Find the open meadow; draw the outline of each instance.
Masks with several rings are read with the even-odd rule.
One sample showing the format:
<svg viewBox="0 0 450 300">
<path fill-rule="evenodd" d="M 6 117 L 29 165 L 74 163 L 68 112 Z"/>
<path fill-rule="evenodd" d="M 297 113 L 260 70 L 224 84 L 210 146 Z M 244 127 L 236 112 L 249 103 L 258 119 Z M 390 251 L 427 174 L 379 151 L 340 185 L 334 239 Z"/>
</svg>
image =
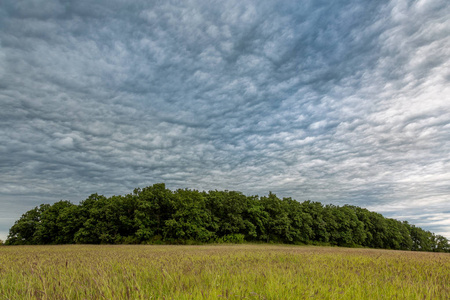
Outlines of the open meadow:
<svg viewBox="0 0 450 300">
<path fill-rule="evenodd" d="M 66 245 L 62 246 L 20 246 L 0 247 L 0 299 L 312 299 L 450 299 L 450 254 L 438 253 L 304 246 L 258 245 L 159 246 L 135 245 Z"/>
</svg>

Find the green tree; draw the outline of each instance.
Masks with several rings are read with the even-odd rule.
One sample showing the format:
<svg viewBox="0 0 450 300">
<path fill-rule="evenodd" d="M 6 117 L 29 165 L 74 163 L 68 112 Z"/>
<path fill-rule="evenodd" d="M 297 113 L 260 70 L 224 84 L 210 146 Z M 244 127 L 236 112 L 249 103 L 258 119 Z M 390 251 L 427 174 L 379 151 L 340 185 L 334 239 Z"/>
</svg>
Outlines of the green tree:
<svg viewBox="0 0 450 300">
<path fill-rule="evenodd" d="M 359 245 L 364 246 L 370 246 L 374 243 L 373 239 L 372 230 L 374 226 L 372 223 L 371 212 L 366 209 L 355 206 L 347 206 L 350 208 L 354 210 L 359 221 L 363 223 L 363 227 L 362 229 L 365 235 L 364 241 Z"/>
<path fill-rule="evenodd" d="M 312 218 L 308 213 L 304 212 L 301 204 L 297 201 L 290 198 L 283 198 L 284 205 L 287 211 L 288 217 L 291 221 L 290 228 L 290 234 L 292 238 L 291 242 L 296 243 L 301 243 L 308 244 L 313 237 L 314 233 L 312 227 L 313 222 Z"/>
<path fill-rule="evenodd" d="M 247 240 L 263 240 L 267 239 L 267 230 L 266 225 L 270 217 L 269 212 L 265 211 L 264 204 L 259 200 L 257 196 L 247 197 L 248 207 L 245 213 L 245 219 L 248 220 L 247 226 L 248 230 L 246 237 Z"/>
<path fill-rule="evenodd" d="M 75 209 L 76 206 L 68 201 L 61 200 L 47 207 L 41 212 L 40 220 L 36 226 L 33 238 L 34 242 L 38 244 L 63 244 L 72 243 L 73 239 L 72 232 L 67 232 L 67 228 L 64 228 L 69 221 L 67 215 L 61 216 L 65 210 L 71 210 L 71 208 Z"/>
<path fill-rule="evenodd" d="M 128 195 L 107 197 L 94 193 L 78 205 L 62 200 L 51 205 L 43 204 L 28 211 L 11 227 L 6 244 L 10 245 L 27 244 L 114 243 L 152 243 L 161 242 L 178 243 L 231 242 L 256 241 L 294 243 L 326 243 L 344 246 L 360 245 L 377 248 L 425 251 L 450 252 L 449 242 L 445 237 L 431 233 L 408 223 L 386 218 L 379 214 L 359 207 L 346 205 L 342 207 L 307 201 L 301 203 L 289 198 L 280 199 L 271 192 L 265 197 L 247 196 L 235 191 L 216 191 L 202 192 L 187 189 L 172 191 L 167 189 L 162 182 L 142 189 L 135 189 L 133 193 Z"/>
<path fill-rule="evenodd" d="M 293 238 L 290 231 L 291 227 L 291 221 L 288 216 L 287 206 L 273 193 L 269 192 L 269 195 L 266 197 L 261 197 L 260 201 L 268 215 L 265 224 L 265 233 L 262 237 L 268 242 L 292 242 Z"/>
<path fill-rule="evenodd" d="M 398 223 L 399 233 L 401 237 L 399 243 L 400 241 L 400 249 L 403 250 L 411 250 L 413 242 L 412 241 L 410 234 L 409 225 L 407 221 L 401 222 L 397 220 L 396 220 Z"/>
<path fill-rule="evenodd" d="M 326 223 L 332 221 L 327 219 L 328 215 L 324 215 L 324 208 L 322 204 L 318 202 L 311 202 L 310 200 L 301 203 L 302 209 L 303 211 L 311 216 L 312 220 L 312 224 L 311 226 L 313 233 L 311 240 L 317 242 L 328 243 L 330 238 L 330 234 L 327 230 L 328 224 Z"/>
<path fill-rule="evenodd" d="M 421 228 L 411 225 L 410 228 L 410 233 L 412 241 L 412 250 L 419 251 L 432 251 L 434 247 L 433 246 L 432 236 L 431 232 L 426 231 Z"/>
<path fill-rule="evenodd" d="M 216 233 L 218 237 L 223 237 L 237 234 L 241 234 L 250 239 L 255 238 L 257 234 L 255 225 L 251 221 L 251 216 L 250 208 L 252 205 L 252 201 L 251 197 L 247 197 L 240 192 L 230 191 L 210 191 L 204 194 L 207 202 L 206 207 L 212 217 L 213 229 Z"/>
<path fill-rule="evenodd" d="M 159 183 L 152 186 L 141 189 L 135 189 L 134 193 L 138 198 L 137 210 L 136 215 L 140 220 L 135 219 L 135 222 L 139 229 L 136 234 L 140 240 L 145 239 L 158 237 L 161 238 L 164 233 L 165 222 L 170 219 L 174 211 L 174 199 L 172 191 L 166 189 L 164 183 Z"/>
<path fill-rule="evenodd" d="M 436 235 L 435 240 L 435 247 L 433 250 L 433 251 L 438 252 L 445 252 L 449 253 L 450 251 L 450 244 L 448 239 L 441 235 Z"/>
<path fill-rule="evenodd" d="M 370 212 L 369 218 L 370 220 L 370 226 L 368 229 L 372 237 L 371 242 L 368 246 L 374 248 L 386 248 L 389 246 L 387 245 L 386 245 L 388 230 L 388 225 L 385 218 L 380 214 L 374 212 Z"/>
<path fill-rule="evenodd" d="M 170 218 L 165 221 L 164 234 L 164 239 L 167 240 L 179 242 L 193 241 L 200 242 L 207 242 L 215 238 L 214 231 L 210 230 L 215 227 L 211 225 L 212 217 L 210 213 L 206 208 L 206 201 L 204 195 L 196 191 L 190 191 L 192 190 L 178 190 L 174 193 L 173 202 L 173 212 Z"/>
<path fill-rule="evenodd" d="M 39 242 L 35 238 L 35 233 L 38 226 L 41 221 L 41 217 L 43 212 L 51 206 L 48 204 L 41 204 L 41 205 L 30 210 L 23 214 L 21 218 L 15 222 L 15 224 L 10 228 L 8 237 L 5 244 L 12 245 L 25 245 L 36 244 Z"/>
<path fill-rule="evenodd" d="M 91 244 L 97 244 L 101 242 L 100 235 L 102 234 L 101 229 L 96 225 L 104 219 L 103 212 L 103 207 L 107 205 L 107 199 L 104 195 L 92 194 L 85 200 L 80 203 L 80 207 L 78 215 L 80 219 L 79 221 L 82 225 L 81 226 L 74 235 L 74 240 L 76 243 Z"/>
<path fill-rule="evenodd" d="M 330 241 L 338 245 L 343 246 L 350 246 L 363 245 L 367 236 L 367 235 L 364 229 L 364 223 L 358 219 L 358 217 L 355 211 L 351 206 L 347 206 L 339 207 L 332 205 L 327 205 L 325 208 L 325 215 L 332 215 L 327 220 L 327 229 L 330 234 Z"/>
</svg>

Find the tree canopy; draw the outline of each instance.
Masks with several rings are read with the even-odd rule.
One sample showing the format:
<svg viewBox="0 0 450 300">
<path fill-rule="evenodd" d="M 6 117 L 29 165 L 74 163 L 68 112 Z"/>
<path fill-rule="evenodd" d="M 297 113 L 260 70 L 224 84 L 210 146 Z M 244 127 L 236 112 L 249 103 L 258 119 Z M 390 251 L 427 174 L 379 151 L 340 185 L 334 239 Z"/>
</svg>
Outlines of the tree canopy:
<svg viewBox="0 0 450 300">
<path fill-rule="evenodd" d="M 450 245 L 448 239 L 417 227 L 407 222 L 384 217 L 380 214 L 360 207 L 347 205 L 342 206 L 328 205 L 309 201 L 299 202 L 290 198 L 280 198 L 270 192 L 268 196 L 248 196 L 236 191 L 202 191 L 183 189 L 171 191 L 161 183 L 141 189 L 135 189 L 131 194 L 108 197 L 96 194 L 92 194 L 78 205 L 62 200 L 52 204 L 43 204 L 28 211 L 12 226 L 5 244 L 10 245 L 55 244 L 143 244 L 166 243 L 179 244 L 221 242 L 239 243 L 244 242 L 257 242 L 299 244 L 317 244 L 355 247 L 356 246 L 403 250 L 450 252 Z"/>
</svg>

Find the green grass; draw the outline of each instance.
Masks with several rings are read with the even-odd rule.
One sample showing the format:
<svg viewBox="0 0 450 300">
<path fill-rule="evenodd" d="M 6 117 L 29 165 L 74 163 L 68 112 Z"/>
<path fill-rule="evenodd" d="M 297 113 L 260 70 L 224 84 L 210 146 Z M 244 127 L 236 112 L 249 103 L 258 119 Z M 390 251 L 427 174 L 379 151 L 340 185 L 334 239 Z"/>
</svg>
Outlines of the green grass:
<svg viewBox="0 0 450 300">
<path fill-rule="evenodd" d="M 131 245 L 115 246 L 67 245 L 63 246 L 22 246 L 0 247 L 0 299 L 312 299 L 450 299 L 450 254 L 328 247 L 261 245 L 158 246 Z"/>
</svg>

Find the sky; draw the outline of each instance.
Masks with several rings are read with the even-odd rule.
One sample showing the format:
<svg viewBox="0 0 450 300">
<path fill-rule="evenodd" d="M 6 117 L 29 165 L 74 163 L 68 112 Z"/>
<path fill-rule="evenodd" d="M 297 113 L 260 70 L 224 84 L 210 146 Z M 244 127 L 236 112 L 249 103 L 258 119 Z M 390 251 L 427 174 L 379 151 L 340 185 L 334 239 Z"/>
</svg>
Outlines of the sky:
<svg viewBox="0 0 450 300">
<path fill-rule="evenodd" d="M 291 197 L 299 201 L 311 200 L 338 205 L 357 205 L 415 225 L 450 238 L 450 4 L 449 0 L 335 1 L 218 1 L 20 0 L 3 0 L 0 9 L 0 237 L 5 241 L 9 229 L 23 213 L 43 203 L 53 203 L 62 199 L 78 203 L 94 192 L 107 196 L 129 194 L 136 188 L 164 182 L 169 189 L 236 190 L 248 195 L 267 195 L 270 190 L 279 197 Z"/>
</svg>

